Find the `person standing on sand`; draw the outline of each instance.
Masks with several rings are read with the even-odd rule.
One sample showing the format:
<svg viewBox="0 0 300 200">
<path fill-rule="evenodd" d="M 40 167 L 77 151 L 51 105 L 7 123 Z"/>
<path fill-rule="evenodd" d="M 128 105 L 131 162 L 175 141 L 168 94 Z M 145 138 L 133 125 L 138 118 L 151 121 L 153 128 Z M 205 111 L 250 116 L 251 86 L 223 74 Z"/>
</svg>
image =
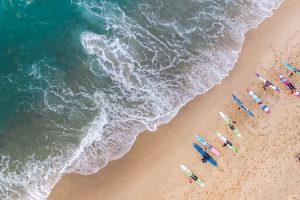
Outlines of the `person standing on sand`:
<svg viewBox="0 0 300 200">
<path fill-rule="evenodd" d="M 298 72 L 295 70 L 294 71 L 293 70 L 289 76 L 290 78 L 294 73 Z"/>
<path fill-rule="evenodd" d="M 236 124 L 236 121 L 231 121 L 233 122 L 229 125 L 230 129 L 234 131 L 235 129 L 234 124 Z"/>
<path fill-rule="evenodd" d="M 267 81 L 263 84 L 263 88 L 265 91 L 267 87 L 271 85 L 272 84 L 268 81 Z"/>
</svg>

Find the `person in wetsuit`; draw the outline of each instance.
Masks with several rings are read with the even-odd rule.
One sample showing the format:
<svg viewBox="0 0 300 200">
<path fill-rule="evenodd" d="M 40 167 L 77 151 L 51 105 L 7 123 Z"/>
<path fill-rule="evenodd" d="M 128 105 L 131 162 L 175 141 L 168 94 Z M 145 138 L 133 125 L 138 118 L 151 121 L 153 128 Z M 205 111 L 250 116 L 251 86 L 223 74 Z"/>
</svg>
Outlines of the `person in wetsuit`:
<svg viewBox="0 0 300 200">
<path fill-rule="evenodd" d="M 234 124 L 236 124 L 236 121 L 231 121 L 233 122 L 229 125 L 230 129 L 234 131 L 235 129 Z"/>
<path fill-rule="evenodd" d="M 210 155 L 208 155 L 205 151 L 205 155 L 203 155 L 202 162 L 205 163 L 211 158 Z"/>
<path fill-rule="evenodd" d="M 265 91 L 267 87 L 271 85 L 272 84 L 268 81 L 267 81 L 263 84 L 263 88 Z"/>
<path fill-rule="evenodd" d="M 294 71 L 293 70 L 289 76 L 290 78 L 294 73 L 298 72 L 295 70 Z"/>
</svg>

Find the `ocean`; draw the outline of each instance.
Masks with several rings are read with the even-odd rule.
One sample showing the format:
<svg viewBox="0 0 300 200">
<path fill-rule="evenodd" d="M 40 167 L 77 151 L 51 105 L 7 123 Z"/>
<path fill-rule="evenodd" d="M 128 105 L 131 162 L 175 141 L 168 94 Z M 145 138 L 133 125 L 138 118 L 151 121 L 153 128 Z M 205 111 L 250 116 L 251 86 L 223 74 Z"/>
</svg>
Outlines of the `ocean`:
<svg viewBox="0 0 300 200">
<path fill-rule="evenodd" d="M 109 161 L 118 159 L 128 152 L 139 133 L 145 130 L 155 131 L 160 124 L 165 123 L 174 117 L 180 108 L 197 95 L 204 93 L 223 79 L 233 67 L 239 56 L 246 31 L 257 26 L 265 18 L 272 15 L 272 9 L 276 9 L 284 0 L 50 0 L 0 0 L 0 173 L 0 200 L 42 200 L 47 198 L 55 184 L 64 174 L 74 172 L 84 174 L 92 174 L 102 169 Z"/>
</svg>

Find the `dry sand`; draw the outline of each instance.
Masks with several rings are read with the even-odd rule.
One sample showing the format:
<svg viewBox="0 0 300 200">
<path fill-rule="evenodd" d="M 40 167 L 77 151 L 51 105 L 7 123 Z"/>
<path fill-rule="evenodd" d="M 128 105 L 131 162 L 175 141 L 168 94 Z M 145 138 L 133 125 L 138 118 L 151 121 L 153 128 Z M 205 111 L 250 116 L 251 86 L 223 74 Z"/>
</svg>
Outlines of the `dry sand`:
<svg viewBox="0 0 300 200">
<path fill-rule="evenodd" d="M 229 200 L 233 199 L 300 200 L 300 163 L 296 162 L 295 156 L 300 150 L 300 99 L 292 95 L 277 78 L 276 74 L 280 72 L 287 76 L 290 72 L 279 63 L 285 59 L 300 68 L 300 0 L 286 0 L 271 18 L 266 19 L 259 27 L 248 32 L 238 61 L 228 77 L 208 92 L 199 96 L 182 108 L 177 116 L 168 124 L 160 126 L 156 132 L 152 133 L 146 132 L 140 135 L 130 151 L 126 156 L 119 160 L 111 162 L 108 166 L 96 174 L 89 176 L 84 176 L 77 174 L 67 175 L 56 185 L 48 200 L 148 200 L 171 199 L 224 199 Z M 199 133 L 217 148 L 221 152 L 221 156 L 216 159 L 220 166 L 214 167 L 209 164 L 202 164 L 200 156 L 194 149 L 192 145 L 195 133 Z M 217 112 L 221 110 L 237 121 L 236 125 L 241 132 L 243 138 L 235 138 Z M 178 166 L 182 163 L 193 170 L 206 184 L 205 188 L 201 188 L 194 183 L 190 184 L 187 177 Z M 271 114 L 266 114 L 254 103 L 245 90 L 249 88 L 255 91 L 271 109 Z M 241 149 L 237 155 L 228 148 L 224 148 L 214 133 L 217 130 L 222 133 Z M 280 94 L 268 88 L 265 92 L 261 84 L 253 74 L 258 71 L 282 90 Z M 254 112 L 255 118 L 249 118 L 243 110 L 239 110 L 231 97 L 232 93 L 236 94 Z M 296 74 L 289 79 L 296 87 L 300 88 L 300 75 Z"/>
</svg>

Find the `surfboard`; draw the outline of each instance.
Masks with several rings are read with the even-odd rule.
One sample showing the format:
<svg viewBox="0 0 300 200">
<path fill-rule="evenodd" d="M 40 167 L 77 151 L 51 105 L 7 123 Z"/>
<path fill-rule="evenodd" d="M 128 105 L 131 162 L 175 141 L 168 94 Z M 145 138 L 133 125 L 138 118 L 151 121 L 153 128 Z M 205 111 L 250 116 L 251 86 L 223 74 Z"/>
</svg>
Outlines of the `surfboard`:
<svg viewBox="0 0 300 200">
<path fill-rule="evenodd" d="M 205 140 L 205 139 L 198 135 L 195 135 L 195 138 L 203 145 L 207 148 L 213 153 L 218 156 L 220 156 L 220 152 L 214 147 Z"/>
<path fill-rule="evenodd" d="M 204 182 L 200 179 L 189 169 L 184 165 L 182 164 L 181 163 L 180 167 L 187 175 L 193 179 L 196 183 L 202 187 L 206 186 L 205 185 Z"/>
<path fill-rule="evenodd" d="M 235 136 L 240 137 L 241 137 L 241 135 L 239 131 L 234 125 L 233 123 L 228 116 L 227 117 L 224 113 L 220 112 L 219 113 L 223 119 L 224 119 L 226 123 L 231 129 L 234 133 Z"/>
<path fill-rule="evenodd" d="M 245 110 L 249 116 L 254 117 L 254 115 L 251 111 L 251 110 L 247 108 L 239 98 L 234 95 L 232 95 L 233 98 L 235 102 Z"/>
<path fill-rule="evenodd" d="M 251 90 L 247 90 L 248 94 L 251 96 L 254 101 L 261 109 L 267 113 L 270 113 L 270 109 L 268 108 L 266 104 L 264 104 L 256 94 Z"/>
<path fill-rule="evenodd" d="M 299 74 L 300 74 L 300 70 L 298 69 L 286 62 L 283 62 L 283 65 L 294 72 L 298 73 Z"/>
<path fill-rule="evenodd" d="M 216 133 L 219 139 L 231 149 L 233 149 L 231 150 L 237 153 L 239 152 L 239 149 L 235 146 L 226 138 L 221 134 L 221 133 L 217 132 Z"/>
<path fill-rule="evenodd" d="M 258 78 L 264 83 L 265 83 L 268 81 L 260 75 L 259 73 L 255 73 Z M 272 88 L 272 89 L 277 91 L 280 92 L 280 90 L 274 85 L 269 81 L 267 82 L 271 83 L 270 84 L 268 87 Z"/>
</svg>

